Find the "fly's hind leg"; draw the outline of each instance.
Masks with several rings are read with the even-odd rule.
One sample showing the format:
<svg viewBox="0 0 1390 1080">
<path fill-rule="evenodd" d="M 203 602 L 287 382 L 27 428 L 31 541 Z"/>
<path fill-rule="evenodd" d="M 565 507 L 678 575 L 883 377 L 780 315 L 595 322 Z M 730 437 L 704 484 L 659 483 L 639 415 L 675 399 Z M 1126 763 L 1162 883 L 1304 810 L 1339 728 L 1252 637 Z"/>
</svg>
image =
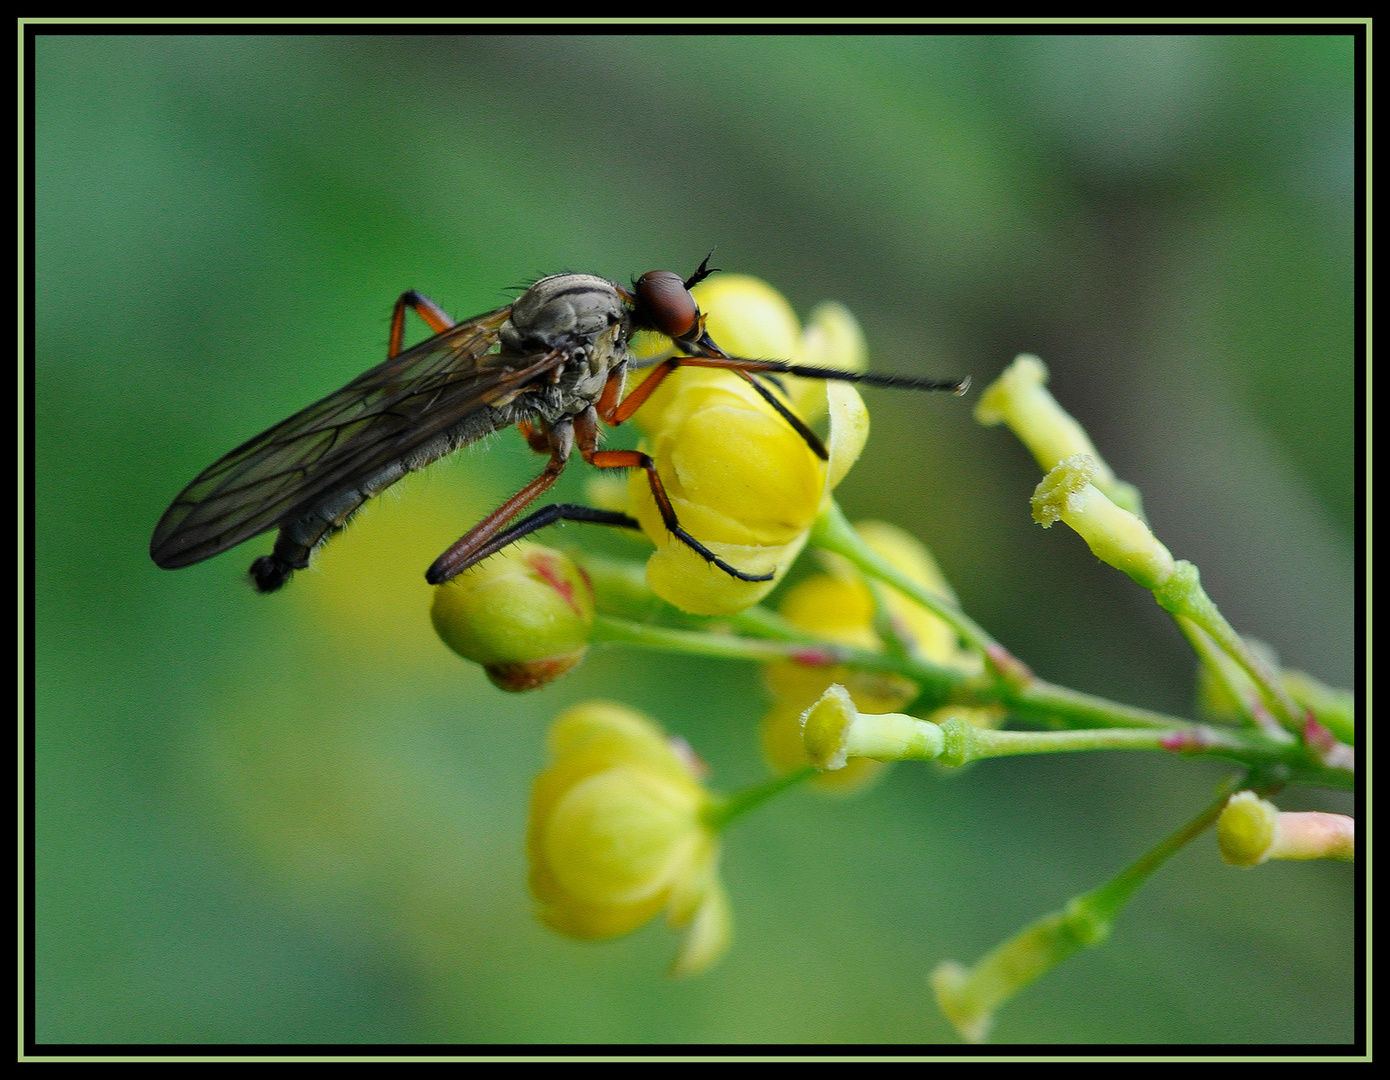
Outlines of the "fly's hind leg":
<svg viewBox="0 0 1390 1080">
<path fill-rule="evenodd" d="M 538 453 L 550 453 L 552 448 L 548 432 L 539 428 L 529 420 L 522 420 L 516 424 L 532 450 Z"/>
<path fill-rule="evenodd" d="M 575 442 L 576 421 L 565 420 L 544 430 L 527 420 L 518 424 L 532 449 L 551 453 L 551 459 L 543 473 L 476 526 L 436 560 L 426 573 L 427 582 L 434 585 L 441 584 L 529 534 L 558 521 L 586 522 L 640 530 L 640 524 L 628 515 L 574 504 L 554 504 L 547 506 L 508 528 L 507 523 L 553 484 L 563 469 Z M 578 419 L 587 421 L 586 445 L 592 445 L 596 436 L 596 424 L 590 409 Z"/>
<path fill-rule="evenodd" d="M 467 565 L 460 567 L 460 571 L 479 562 L 509 545 L 542 528 L 560 521 L 572 521 L 607 525 L 641 531 L 640 523 L 628 515 L 615 511 L 602 510 L 575 504 L 551 504 L 532 514 L 516 524 L 497 534 L 470 555 Z"/>
<path fill-rule="evenodd" d="M 403 293 L 395 303 L 392 316 L 387 359 L 392 359 L 402 351 L 404 334 L 405 315 L 407 308 L 416 312 L 436 334 L 455 326 L 455 321 L 436 303 L 412 288 Z"/>
<path fill-rule="evenodd" d="M 505 529 L 508 522 L 554 484 L 565 467 L 568 453 L 567 447 L 564 456 L 556 449 L 542 474 L 530 482 L 456 542 L 434 562 L 426 572 L 426 580 L 432 585 L 438 585 L 448 581 L 506 545 L 493 543 Z"/>
</svg>

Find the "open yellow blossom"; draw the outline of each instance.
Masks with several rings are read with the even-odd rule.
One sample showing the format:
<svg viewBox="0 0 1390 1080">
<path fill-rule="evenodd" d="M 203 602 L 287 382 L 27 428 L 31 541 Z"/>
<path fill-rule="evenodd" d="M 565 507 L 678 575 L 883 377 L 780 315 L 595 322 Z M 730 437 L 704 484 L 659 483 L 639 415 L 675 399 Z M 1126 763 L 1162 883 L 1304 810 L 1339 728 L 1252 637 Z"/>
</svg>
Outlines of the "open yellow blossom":
<svg viewBox="0 0 1390 1080">
<path fill-rule="evenodd" d="M 860 454 L 868 434 L 868 414 L 857 392 L 847 384 L 788 378 L 780 397 L 804 419 L 829 412 L 828 461 L 822 462 L 805 441 L 744 379 L 729 370 L 680 369 L 665 381 L 633 418 L 647 436 L 643 446 L 652 456 L 682 527 L 722 559 L 749 575 L 773 575 L 765 582 L 735 580 L 669 533 L 643 474 L 634 469 L 629 477 L 630 508 L 657 549 L 648 562 L 647 577 L 653 592 L 684 610 L 698 614 L 732 614 L 758 601 L 776 585 L 806 543 L 810 528 L 823 502 Z M 787 302 L 766 284 L 752 278 L 730 275 L 700 283 L 693 291 L 705 314 L 710 335 L 727 352 L 736 356 L 789 359 L 843 366 L 863 363 L 862 338 L 848 313 L 837 307 L 822 309 L 820 319 L 805 336 Z"/>
<path fill-rule="evenodd" d="M 528 842 L 531 887 L 542 920 L 557 931 L 580 939 L 604 939 L 631 932 L 665 908 L 670 926 L 687 928 L 672 974 L 695 974 L 717 960 L 731 939 L 728 904 L 717 874 L 718 841 L 704 820 L 711 798 L 700 782 L 694 757 L 643 715 L 614 703 L 590 702 L 570 708 L 556 719 L 549 734 L 550 763 L 535 781 L 531 802 Z"/>
</svg>

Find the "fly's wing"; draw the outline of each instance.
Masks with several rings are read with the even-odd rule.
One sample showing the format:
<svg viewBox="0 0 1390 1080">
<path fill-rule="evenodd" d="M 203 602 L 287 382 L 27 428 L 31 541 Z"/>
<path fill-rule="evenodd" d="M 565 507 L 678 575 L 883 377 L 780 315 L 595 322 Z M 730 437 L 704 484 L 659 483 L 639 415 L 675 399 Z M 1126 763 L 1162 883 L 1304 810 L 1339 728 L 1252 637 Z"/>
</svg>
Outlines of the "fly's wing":
<svg viewBox="0 0 1390 1080">
<path fill-rule="evenodd" d="M 560 364 L 564 356 L 556 352 L 518 358 L 489 353 L 511 310 L 508 306 L 461 323 L 362 374 L 346 386 L 235 449 L 198 476 L 172 503 L 156 527 L 150 546 L 151 557 L 162 568 L 179 568 L 207 559 L 272 528 L 298 508 L 311 506 L 329 493 L 368 478 L 458 422 L 462 418 Z"/>
</svg>

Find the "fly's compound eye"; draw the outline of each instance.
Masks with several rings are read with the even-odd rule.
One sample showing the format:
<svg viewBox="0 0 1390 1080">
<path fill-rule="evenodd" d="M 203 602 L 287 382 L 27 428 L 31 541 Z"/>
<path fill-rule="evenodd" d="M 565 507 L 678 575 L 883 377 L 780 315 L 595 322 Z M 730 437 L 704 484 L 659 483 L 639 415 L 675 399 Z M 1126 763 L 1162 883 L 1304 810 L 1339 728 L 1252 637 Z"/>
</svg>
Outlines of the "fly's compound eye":
<svg viewBox="0 0 1390 1080">
<path fill-rule="evenodd" d="M 651 271 L 641 276 L 636 283 L 637 296 L 643 313 L 656 330 L 676 340 L 685 338 L 698 331 L 700 311 L 696 302 L 680 276 L 670 271 Z"/>
</svg>

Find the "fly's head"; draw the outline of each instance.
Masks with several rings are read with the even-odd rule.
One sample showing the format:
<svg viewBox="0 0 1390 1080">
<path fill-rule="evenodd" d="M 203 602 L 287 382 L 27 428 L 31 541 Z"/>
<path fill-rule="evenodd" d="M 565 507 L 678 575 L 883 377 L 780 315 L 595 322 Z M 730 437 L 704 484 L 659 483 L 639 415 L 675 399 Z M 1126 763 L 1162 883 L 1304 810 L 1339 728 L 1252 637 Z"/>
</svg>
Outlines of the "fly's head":
<svg viewBox="0 0 1390 1080">
<path fill-rule="evenodd" d="M 690 290 L 700 281 L 717 271 L 708 267 L 708 255 L 693 275 L 684 280 L 675 272 L 660 270 L 647 272 L 634 281 L 632 291 L 626 294 L 633 306 L 632 320 L 634 328 L 654 330 L 671 338 L 681 351 L 689 355 L 723 359 L 726 354 L 714 343 L 705 330 L 705 318 Z"/>
</svg>

